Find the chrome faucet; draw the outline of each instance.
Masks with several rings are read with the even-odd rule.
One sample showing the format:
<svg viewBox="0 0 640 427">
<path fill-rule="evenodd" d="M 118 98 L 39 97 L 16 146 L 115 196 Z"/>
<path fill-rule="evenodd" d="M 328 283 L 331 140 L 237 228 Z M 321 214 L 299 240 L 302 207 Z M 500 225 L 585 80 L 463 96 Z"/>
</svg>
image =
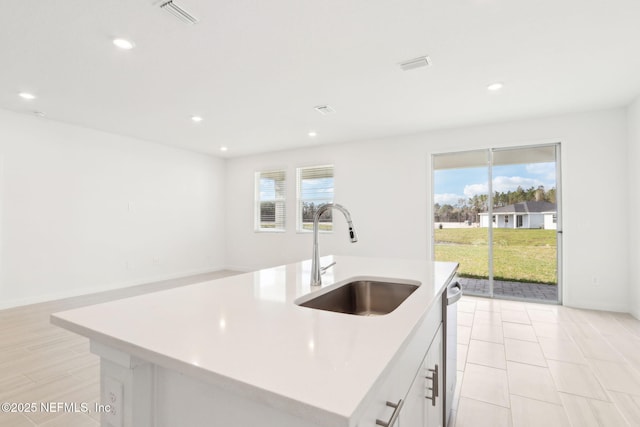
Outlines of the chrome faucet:
<svg viewBox="0 0 640 427">
<path fill-rule="evenodd" d="M 349 228 L 349 237 L 351 242 L 354 243 L 358 241 L 356 233 L 352 223 L 349 211 L 340 204 L 328 203 L 320 206 L 314 215 L 313 228 L 313 250 L 311 276 L 311 286 L 321 286 L 321 274 L 336 263 L 334 262 L 325 267 L 320 267 L 320 259 L 318 247 L 319 223 L 320 216 L 326 211 L 330 209 L 336 209 L 343 213 L 348 224 Z"/>
</svg>

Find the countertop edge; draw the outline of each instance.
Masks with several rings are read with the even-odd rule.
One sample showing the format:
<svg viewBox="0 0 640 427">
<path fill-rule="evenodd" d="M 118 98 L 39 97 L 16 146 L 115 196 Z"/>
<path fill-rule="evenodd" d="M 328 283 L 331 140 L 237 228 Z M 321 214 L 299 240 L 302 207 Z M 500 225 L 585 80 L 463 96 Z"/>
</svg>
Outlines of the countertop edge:
<svg viewBox="0 0 640 427">
<path fill-rule="evenodd" d="M 220 374 L 156 353 L 137 346 L 88 329 L 51 314 L 49 319 L 52 324 L 83 336 L 90 340 L 126 353 L 132 356 L 159 366 L 165 369 L 170 369 L 205 383 L 228 390 L 239 395 L 267 405 L 273 408 L 280 409 L 296 416 L 313 419 L 320 425 L 328 427 L 351 427 L 350 421 L 352 417 L 347 417 L 280 394 L 275 393 L 252 384 L 236 380 Z M 297 408 L 293 412 L 292 408 Z"/>
</svg>

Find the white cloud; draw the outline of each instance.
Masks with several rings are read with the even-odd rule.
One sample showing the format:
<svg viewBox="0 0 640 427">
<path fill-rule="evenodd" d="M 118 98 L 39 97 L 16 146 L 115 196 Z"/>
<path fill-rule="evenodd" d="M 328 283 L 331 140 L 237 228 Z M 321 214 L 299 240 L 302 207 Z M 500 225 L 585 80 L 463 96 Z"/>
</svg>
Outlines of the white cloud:
<svg viewBox="0 0 640 427">
<path fill-rule="evenodd" d="M 537 179 L 520 177 L 516 176 L 512 177 L 502 176 L 498 176 L 493 179 L 493 191 L 503 192 L 514 191 L 520 186 L 524 189 L 527 189 L 531 187 L 537 188 L 539 186 L 544 184 L 541 180 Z M 488 190 L 487 184 L 473 184 L 464 186 L 464 193 L 467 198 L 473 197 L 474 195 L 487 194 Z"/>
<path fill-rule="evenodd" d="M 549 162 L 547 163 L 539 163 L 527 164 L 525 167 L 527 172 L 531 174 L 539 175 L 543 176 L 545 180 L 550 180 L 555 182 L 556 166 L 554 162 Z"/>
<path fill-rule="evenodd" d="M 538 179 L 519 177 L 513 177 L 499 176 L 494 178 L 493 183 L 493 190 L 496 191 L 502 192 L 515 191 L 520 185 L 524 190 L 532 187 L 536 188 L 541 185 L 544 185 L 543 182 Z"/>
<path fill-rule="evenodd" d="M 463 191 L 466 197 L 471 199 L 474 195 L 487 194 L 488 190 L 488 188 L 487 184 L 470 184 L 472 185 L 467 185 L 465 186 Z"/>
<path fill-rule="evenodd" d="M 445 193 L 441 194 L 434 194 L 434 203 L 437 203 L 441 205 L 449 204 L 450 205 L 457 205 L 459 200 L 462 199 L 466 201 L 467 197 L 465 195 L 461 195 L 450 193 Z"/>
</svg>

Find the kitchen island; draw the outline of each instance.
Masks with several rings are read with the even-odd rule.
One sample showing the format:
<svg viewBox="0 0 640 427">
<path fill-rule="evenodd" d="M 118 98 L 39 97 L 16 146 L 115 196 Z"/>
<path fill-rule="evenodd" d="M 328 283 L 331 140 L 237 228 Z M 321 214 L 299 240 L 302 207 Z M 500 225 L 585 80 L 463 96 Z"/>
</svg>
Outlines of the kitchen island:
<svg viewBox="0 0 640 427">
<path fill-rule="evenodd" d="M 305 261 L 54 314 L 51 318 L 52 323 L 90 338 L 92 351 L 101 357 L 101 402 L 112 406 L 102 417 L 102 425 L 143 427 L 150 426 L 334 426 L 338 427 L 373 426 L 382 418 L 386 422 L 399 415 L 403 402 L 411 403 L 407 391 L 422 375 L 425 354 L 440 327 L 442 319 L 442 293 L 455 274 L 457 264 L 395 259 L 330 256 L 322 258 L 322 265 L 337 263 L 322 276 L 323 285 L 317 289 L 310 287 L 311 261 Z M 313 309 L 298 304 L 354 279 L 396 280 L 420 285 L 395 311 L 381 316 L 360 316 Z M 421 396 L 417 403 L 424 401 L 426 389 L 421 383 L 415 386 Z M 384 397 L 386 392 L 398 396 L 392 402 Z M 442 361 L 442 345 L 433 353 Z M 438 379 L 431 376 L 432 388 L 437 388 Z M 434 407 L 437 392 L 431 390 Z"/>
</svg>

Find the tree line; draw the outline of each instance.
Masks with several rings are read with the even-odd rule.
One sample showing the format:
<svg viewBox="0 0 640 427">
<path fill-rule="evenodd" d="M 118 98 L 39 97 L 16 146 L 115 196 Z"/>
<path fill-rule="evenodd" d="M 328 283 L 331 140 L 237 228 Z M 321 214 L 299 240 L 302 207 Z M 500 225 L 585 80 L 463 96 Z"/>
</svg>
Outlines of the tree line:
<svg viewBox="0 0 640 427">
<path fill-rule="evenodd" d="M 260 203 L 260 222 L 276 222 L 276 202 L 269 201 L 264 201 Z M 319 207 L 328 202 L 315 203 L 313 202 L 303 202 L 302 209 L 302 214 L 303 222 L 313 222 L 314 216 Z M 329 210 L 322 213 L 319 220 L 321 222 L 332 222 L 332 211 Z M 280 205 L 279 209 L 284 209 L 283 202 L 278 202 Z"/>
<path fill-rule="evenodd" d="M 475 222 L 479 222 L 478 213 L 488 211 L 488 194 L 480 194 L 467 199 L 461 198 L 454 205 L 434 203 L 434 218 L 435 222 L 462 222 L 466 221 Z M 493 196 L 493 207 L 496 208 L 527 201 L 544 201 L 552 203 L 556 203 L 556 187 L 546 190 L 544 186 L 532 187 L 525 189 L 519 185 L 516 190 L 504 192 L 500 192 L 496 191 Z"/>
</svg>

